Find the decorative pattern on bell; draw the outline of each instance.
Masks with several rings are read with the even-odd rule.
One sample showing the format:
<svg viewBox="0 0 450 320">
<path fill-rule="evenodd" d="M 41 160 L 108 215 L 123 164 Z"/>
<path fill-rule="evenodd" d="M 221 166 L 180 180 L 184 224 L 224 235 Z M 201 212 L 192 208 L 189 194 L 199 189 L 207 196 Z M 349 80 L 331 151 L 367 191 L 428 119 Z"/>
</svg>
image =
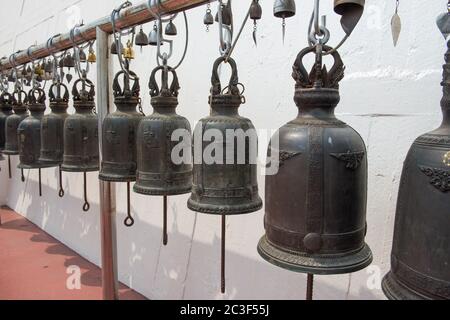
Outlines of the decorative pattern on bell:
<svg viewBox="0 0 450 320">
<path fill-rule="evenodd" d="M 67 118 L 69 116 L 67 112 L 69 97 L 69 92 L 66 86 L 62 84 L 54 84 L 50 87 L 49 92 L 50 105 L 51 113 L 44 116 L 42 120 L 41 137 L 41 147 L 40 162 L 44 163 L 50 166 L 57 166 L 62 164 L 64 152 L 64 125 Z M 60 90 L 64 90 L 63 94 Z"/>
<path fill-rule="evenodd" d="M 280 168 L 274 175 L 266 174 L 266 207 L 265 224 L 266 234 L 261 240 L 258 246 L 258 252 L 264 259 L 273 264 L 292 271 L 314 274 L 339 274 L 355 272 L 368 266 L 372 260 L 371 251 L 364 241 L 366 233 L 367 174 L 367 158 L 365 145 L 359 134 L 346 124 L 335 117 L 334 110 L 340 100 L 339 89 L 339 82 L 344 76 L 344 66 L 338 52 L 333 52 L 334 64 L 329 72 L 322 64 L 322 54 L 321 45 L 301 50 L 293 67 L 293 76 L 296 82 L 295 102 L 299 110 L 298 117 L 281 128 L 273 138 L 268 152 L 271 169 L 275 165 Z M 317 50 L 316 60 L 312 71 L 309 75 L 303 64 L 304 56 Z M 322 47 L 327 51 L 332 48 Z"/>
<path fill-rule="evenodd" d="M 30 90 L 28 97 L 28 108 L 30 112 L 30 116 L 23 120 L 19 125 L 17 131 L 19 142 L 19 154 L 20 162 L 17 168 L 24 169 L 37 169 L 47 167 L 39 161 L 41 149 L 41 130 L 42 120 L 46 108 L 45 105 L 46 96 L 44 91 L 40 88 L 35 88 Z"/>
<path fill-rule="evenodd" d="M 203 213 L 219 215 L 231 215 L 251 213 L 260 210 L 262 206 L 262 201 L 258 194 L 257 173 L 257 155 L 250 151 L 257 149 L 257 138 L 254 127 L 251 121 L 239 115 L 238 109 L 245 100 L 240 92 L 237 68 L 234 60 L 229 57 L 228 62 L 232 69 L 232 75 L 226 93 L 223 93 L 218 72 L 219 65 L 224 62 L 226 58 L 219 58 L 214 63 L 212 79 L 212 86 L 210 100 L 211 112 L 210 116 L 201 120 L 197 126 L 194 136 L 194 154 L 195 158 L 194 165 L 192 194 L 187 206 L 192 210 Z M 238 146 L 239 142 L 234 144 L 232 154 L 230 148 L 231 144 L 227 143 L 226 138 L 230 132 L 237 134 L 241 132 L 248 134 L 253 138 L 244 138 L 245 149 L 241 150 L 243 146 Z M 212 147 L 217 150 L 221 150 L 223 158 L 208 165 L 204 156 L 206 150 Z M 215 137 L 215 141 L 209 144 L 203 141 L 203 137 L 214 132 L 220 133 L 222 137 Z M 245 158 L 242 164 L 235 159 L 241 156 L 240 152 L 245 152 Z M 202 146 L 201 155 L 197 155 L 195 151 L 198 145 Z M 231 159 L 233 164 L 227 163 Z"/>
<path fill-rule="evenodd" d="M 95 94 L 94 84 L 88 79 L 78 79 L 74 84 L 72 92 L 74 102 L 74 106 L 76 111 L 73 115 L 68 116 L 65 122 L 64 129 L 64 154 L 62 168 L 63 171 L 72 172 L 90 172 L 99 170 L 99 160 L 98 121 L 97 116 L 93 111 L 95 104 L 94 100 Z M 82 83 L 82 88 L 79 92 L 77 86 Z"/>
<path fill-rule="evenodd" d="M 12 95 L 6 92 L 3 92 L 0 96 L 0 152 L 1 152 L 5 149 L 6 131 L 6 122 L 7 118 L 13 114 L 13 109 L 12 105 L 13 101 Z"/>
<path fill-rule="evenodd" d="M 399 191 L 393 245 L 391 259 L 391 270 L 383 281 L 383 291 L 390 300 L 450 300 L 450 221 L 449 217 L 450 207 L 450 42 L 448 42 L 443 75 L 443 97 L 441 101 L 441 106 L 443 114 L 443 122 L 439 128 L 420 137 L 415 141 L 405 161 Z"/>
<path fill-rule="evenodd" d="M 187 119 L 177 114 L 176 109 L 178 102 L 179 84 L 177 74 L 173 68 L 160 66 L 154 69 L 151 75 L 149 84 L 152 106 L 154 110 L 153 114 L 144 118 L 140 123 L 137 136 L 138 156 L 137 182 L 134 187 L 134 191 L 139 194 L 161 196 L 179 195 L 189 193 L 192 187 L 192 169 L 190 153 L 191 135 L 191 128 Z M 172 141 L 172 135 L 177 130 L 185 134 L 182 141 L 189 144 L 182 150 L 187 150 L 188 154 L 182 154 L 181 157 L 188 160 L 181 163 L 175 163 L 172 158 L 172 152 L 176 146 L 180 145 L 180 141 Z M 155 78 L 158 71 L 162 71 L 162 80 L 161 89 L 159 88 Z M 174 78 L 170 88 L 168 82 L 168 75 L 169 71 Z"/>
<path fill-rule="evenodd" d="M 135 73 L 131 71 L 129 76 L 125 71 L 119 71 L 114 79 L 113 86 L 115 101 L 118 110 L 107 115 L 103 123 L 102 163 L 101 170 L 99 177 L 101 180 L 115 182 L 128 182 L 136 180 L 136 136 L 139 123 L 143 117 L 142 113 L 137 112 L 136 108 L 139 103 L 139 95 L 140 91 L 139 80 L 135 78 L 133 85 L 130 89 L 130 76 L 136 77 Z M 119 77 L 123 75 L 123 90 L 119 83 Z"/>
<path fill-rule="evenodd" d="M 8 155 L 19 155 L 19 145 L 17 131 L 19 124 L 29 115 L 27 109 L 28 97 L 25 91 L 21 90 L 16 90 L 13 94 L 13 103 L 12 103 L 14 114 L 9 116 L 6 120 L 5 145 L 5 149 L 3 150 L 3 154 Z"/>
</svg>

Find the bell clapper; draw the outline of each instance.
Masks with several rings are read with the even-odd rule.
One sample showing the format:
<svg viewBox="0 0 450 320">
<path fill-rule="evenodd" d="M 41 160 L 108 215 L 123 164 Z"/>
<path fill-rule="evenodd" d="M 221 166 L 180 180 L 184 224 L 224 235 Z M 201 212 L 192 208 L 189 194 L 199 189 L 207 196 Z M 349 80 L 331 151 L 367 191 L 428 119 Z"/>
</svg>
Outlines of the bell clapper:
<svg viewBox="0 0 450 320">
<path fill-rule="evenodd" d="M 222 226 L 221 247 L 221 293 L 224 294 L 226 293 L 226 274 L 225 276 L 226 270 L 226 215 L 222 215 Z"/>
<path fill-rule="evenodd" d="M 41 168 L 38 169 L 39 181 L 39 196 L 42 197 L 42 181 Z"/>
<path fill-rule="evenodd" d="M 84 212 L 88 212 L 90 209 L 90 205 L 87 199 L 87 171 L 83 172 L 84 180 L 84 200 L 85 202 L 83 206 L 83 210 Z"/>
<path fill-rule="evenodd" d="M 60 164 L 59 169 L 59 197 L 62 198 L 64 197 L 65 193 L 64 188 L 63 190 L 62 175 L 62 169 Z"/>
<path fill-rule="evenodd" d="M 168 221 L 167 223 L 168 217 L 168 197 L 166 196 L 164 196 L 163 203 L 164 210 L 163 217 L 163 245 L 166 246 L 168 245 Z"/>
<path fill-rule="evenodd" d="M 314 279 L 314 275 L 312 274 L 308 274 L 307 277 L 307 287 L 306 300 L 308 301 L 312 301 L 313 299 L 313 291 Z"/>
<path fill-rule="evenodd" d="M 401 19 L 398 13 L 400 2 L 399 0 L 396 0 L 396 5 L 395 12 L 391 20 L 391 28 L 393 40 L 394 47 L 396 47 L 397 46 L 401 31 Z"/>
<path fill-rule="evenodd" d="M 12 175 L 11 164 L 11 159 L 9 154 L 8 156 L 8 167 L 9 179 L 12 179 Z"/>
<path fill-rule="evenodd" d="M 256 47 L 257 45 L 257 39 L 256 35 L 257 31 L 257 21 L 261 19 L 262 17 L 262 9 L 259 3 L 259 0 L 253 0 L 249 11 L 250 13 L 250 20 L 251 18 L 254 22 L 253 31 L 253 40 Z"/>
<path fill-rule="evenodd" d="M 130 193 L 130 182 L 127 182 L 127 217 L 124 222 L 125 226 L 130 227 L 132 227 L 133 226 L 135 222 L 132 216 L 131 217 L 131 212 Z"/>
</svg>

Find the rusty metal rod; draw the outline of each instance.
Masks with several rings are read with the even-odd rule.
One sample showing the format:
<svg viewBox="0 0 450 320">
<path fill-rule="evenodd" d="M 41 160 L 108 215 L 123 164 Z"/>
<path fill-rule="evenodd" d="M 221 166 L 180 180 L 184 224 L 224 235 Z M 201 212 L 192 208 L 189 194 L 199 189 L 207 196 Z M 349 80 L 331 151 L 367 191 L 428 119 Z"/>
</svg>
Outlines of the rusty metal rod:
<svg viewBox="0 0 450 320">
<path fill-rule="evenodd" d="M 67 33 L 54 38 L 52 44 L 48 49 L 46 43 L 33 47 L 30 51 L 30 56 L 25 49 L 16 55 L 16 61 L 17 65 L 22 65 L 26 63 L 31 62 L 30 57 L 31 56 L 36 60 L 50 56 L 52 51 L 55 53 L 73 48 L 73 44 L 70 38 L 70 34 Z M 117 29 L 125 29 L 146 23 L 155 20 L 154 16 L 148 11 L 147 0 L 146 2 L 123 10 L 115 23 Z M 79 28 L 73 40 L 78 44 L 97 39 L 96 32 L 97 28 L 108 34 L 112 34 L 112 28 L 111 15 L 107 16 Z M 161 0 L 161 7 L 155 5 L 150 9 L 157 14 L 166 15 L 186 10 L 208 3 L 208 0 Z M 0 71 L 8 70 L 12 68 L 8 58 L 0 60 Z"/>
<path fill-rule="evenodd" d="M 41 170 L 40 168 L 38 169 L 39 173 L 39 196 L 42 197 L 42 179 Z"/>
<path fill-rule="evenodd" d="M 11 164 L 11 159 L 9 154 L 8 156 L 8 165 L 9 179 L 12 179 L 12 175 Z"/>
<path fill-rule="evenodd" d="M 163 222 L 163 245 L 166 246 L 168 245 L 168 221 L 167 223 L 168 217 L 168 197 L 166 196 L 164 196 L 163 207 L 164 205 Z"/>
<path fill-rule="evenodd" d="M 221 293 L 225 295 L 226 289 L 226 274 L 225 276 L 226 270 L 226 216 L 222 214 L 222 229 L 221 250 Z"/>
<path fill-rule="evenodd" d="M 313 293 L 314 275 L 312 274 L 308 274 L 307 277 L 307 289 L 306 300 L 308 301 L 312 301 L 313 299 Z"/>
</svg>

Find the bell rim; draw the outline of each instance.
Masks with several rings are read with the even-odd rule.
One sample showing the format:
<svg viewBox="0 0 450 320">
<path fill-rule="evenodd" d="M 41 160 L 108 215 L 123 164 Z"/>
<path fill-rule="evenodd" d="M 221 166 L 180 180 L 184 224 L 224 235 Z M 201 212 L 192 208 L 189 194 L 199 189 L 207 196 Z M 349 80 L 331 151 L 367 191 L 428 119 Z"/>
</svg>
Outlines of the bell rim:
<svg viewBox="0 0 450 320">
<path fill-rule="evenodd" d="M 88 167 L 84 168 L 72 166 L 68 166 L 63 164 L 62 166 L 61 164 L 61 171 L 66 172 L 78 173 L 91 172 L 98 172 L 100 168 L 98 167 Z"/>
<path fill-rule="evenodd" d="M 57 160 L 45 158 L 40 157 L 42 158 L 39 158 L 39 162 L 43 163 L 44 164 L 49 166 L 49 168 L 58 166 L 62 165 L 63 160 Z"/>
<path fill-rule="evenodd" d="M 39 169 L 51 168 L 53 166 L 49 166 L 48 164 L 41 163 L 37 163 L 32 165 L 28 164 L 25 164 L 19 163 L 17 166 L 18 169 L 24 169 L 28 170 Z"/>
<path fill-rule="evenodd" d="M 263 208 L 263 204 L 262 200 L 259 196 L 258 198 L 260 198 L 248 205 L 236 205 L 230 208 L 224 209 L 212 209 L 210 204 L 202 204 L 196 201 L 191 198 L 188 201 L 188 205 L 187 205 L 189 209 L 195 212 L 212 215 L 241 215 L 253 213 L 258 211 Z"/>
<path fill-rule="evenodd" d="M 339 257 L 336 255 L 306 255 L 294 254 L 280 249 L 271 244 L 266 235 L 263 236 L 258 244 L 257 251 L 262 258 L 273 265 L 294 272 L 318 275 L 336 275 L 353 273 L 364 269 L 372 263 L 373 257 L 370 247 L 365 242 L 363 248 L 355 253 Z M 344 260 L 350 262 L 343 264 Z M 284 261 L 279 257 L 285 257 Z"/>
<path fill-rule="evenodd" d="M 123 176 L 113 175 L 102 173 L 100 173 L 99 176 L 99 180 L 106 182 L 119 182 L 117 183 L 124 182 L 134 182 L 136 181 L 136 177 L 135 175 Z"/>
<path fill-rule="evenodd" d="M 2 153 L 5 155 L 13 156 L 18 155 L 19 155 L 19 151 L 8 150 L 6 149 L 1 151 L 3 152 Z"/>
<path fill-rule="evenodd" d="M 396 278 L 391 270 L 382 280 L 382 290 L 385 296 L 390 300 L 432 300 L 432 298 L 420 294 L 408 288 L 399 281 Z"/>
<path fill-rule="evenodd" d="M 162 191 L 161 187 L 160 189 L 154 188 L 150 188 L 142 187 L 137 184 L 136 183 L 133 187 L 133 191 L 138 194 L 149 196 L 174 196 L 187 194 L 191 192 L 192 188 L 191 186 L 184 188 L 176 189 L 172 189 L 174 190 L 169 192 L 165 191 Z"/>
</svg>

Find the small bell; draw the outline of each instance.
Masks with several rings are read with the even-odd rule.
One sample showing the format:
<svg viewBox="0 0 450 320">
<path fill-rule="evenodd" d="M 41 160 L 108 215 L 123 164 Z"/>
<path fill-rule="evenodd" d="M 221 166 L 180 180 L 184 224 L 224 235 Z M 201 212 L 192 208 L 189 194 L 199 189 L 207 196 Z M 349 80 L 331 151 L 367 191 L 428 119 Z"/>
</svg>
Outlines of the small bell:
<svg viewBox="0 0 450 320">
<path fill-rule="evenodd" d="M 157 46 L 158 44 L 158 28 L 156 24 L 153 26 L 153 30 L 150 33 L 148 38 L 149 40 L 149 45 L 152 46 Z M 161 41 L 161 45 L 163 44 Z M 162 38 L 161 36 L 160 39 Z"/>
<path fill-rule="evenodd" d="M 342 16 L 341 20 L 341 24 L 344 31 L 347 35 L 350 35 L 360 20 L 362 16 L 364 9 L 365 4 L 365 0 L 334 0 L 334 11 L 338 14 Z M 397 5 L 398 7 L 398 0 Z"/>
<path fill-rule="evenodd" d="M 141 27 L 139 32 L 136 36 L 135 41 L 135 45 L 140 46 L 141 48 L 149 45 L 149 41 L 148 37 L 143 30 L 141 25 Z"/>
<path fill-rule="evenodd" d="M 119 48 L 117 48 L 117 42 L 115 41 L 114 40 L 111 46 L 110 53 L 114 55 L 118 55 L 119 52 L 123 53 L 123 46 L 121 42 L 119 40 Z"/>
<path fill-rule="evenodd" d="M 12 83 L 16 82 L 16 76 L 13 70 L 11 70 L 8 75 L 8 79 L 7 77 L 8 82 Z"/>
<path fill-rule="evenodd" d="M 221 9 L 222 15 L 222 24 L 227 26 L 231 26 L 232 24 L 233 19 L 232 18 L 231 1 L 229 1 L 226 5 L 222 4 L 222 11 Z M 217 22 L 219 22 L 219 11 L 216 15 L 215 20 Z"/>
<path fill-rule="evenodd" d="M 208 7 L 205 14 L 203 23 L 206 25 L 206 29 L 208 33 L 209 31 L 210 26 L 214 24 L 214 18 L 212 14 L 212 12 L 210 8 L 210 4 L 208 4 Z"/>
<path fill-rule="evenodd" d="M 260 20 L 262 17 L 262 8 L 260 4 L 259 5 L 259 0 L 253 0 L 252 4 L 250 8 L 250 20 L 251 18 L 254 22 L 253 35 L 253 39 L 256 46 L 257 44 L 256 32 L 257 30 L 257 20 Z"/>
<path fill-rule="evenodd" d="M 171 19 L 168 24 L 166 26 L 165 30 L 165 34 L 168 36 L 176 36 L 178 34 L 177 29 L 175 25 Z"/>
<path fill-rule="evenodd" d="M 45 72 L 45 66 L 42 64 L 38 64 L 35 68 L 35 75 L 39 77 L 40 77 L 44 76 Z"/>
<path fill-rule="evenodd" d="M 85 63 L 87 61 L 87 57 L 86 54 L 83 49 L 80 49 L 78 53 L 80 62 Z"/>
<path fill-rule="evenodd" d="M 62 60 L 59 60 L 58 65 L 59 68 L 63 68 L 64 66 L 64 59 L 60 59 Z"/>
<path fill-rule="evenodd" d="M 294 16 L 296 13 L 296 5 L 294 0 L 276 0 L 274 4 L 274 16 L 283 20 L 282 24 L 282 28 L 283 40 L 284 42 L 286 25 L 285 19 Z"/>
<path fill-rule="evenodd" d="M 124 59 L 131 60 L 133 60 L 135 57 L 134 48 L 133 50 L 132 42 L 129 40 L 127 43 L 126 49 L 125 47 L 123 50 L 123 55 Z"/>
<path fill-rule="evenodd" d="M 71 53 L 69 52 L 64 59 L 64 67 L 66 67 L 70 69 L 75 67 L 75 61 Z"/>
<path fill-rule="evenodd" d="M 45 63 L 44 68 L 45 72 L 48 73 L 52 73 L 53 71 L 53 61 L 49 60 Z"/>
<path fill-rule="evenodd" d="M 88 56 L 87 61 L 90 63 L 96 63 L 97 60 L 95 52 L 93 48 L 91 48 L 90 47 Z"/>
</svg>

